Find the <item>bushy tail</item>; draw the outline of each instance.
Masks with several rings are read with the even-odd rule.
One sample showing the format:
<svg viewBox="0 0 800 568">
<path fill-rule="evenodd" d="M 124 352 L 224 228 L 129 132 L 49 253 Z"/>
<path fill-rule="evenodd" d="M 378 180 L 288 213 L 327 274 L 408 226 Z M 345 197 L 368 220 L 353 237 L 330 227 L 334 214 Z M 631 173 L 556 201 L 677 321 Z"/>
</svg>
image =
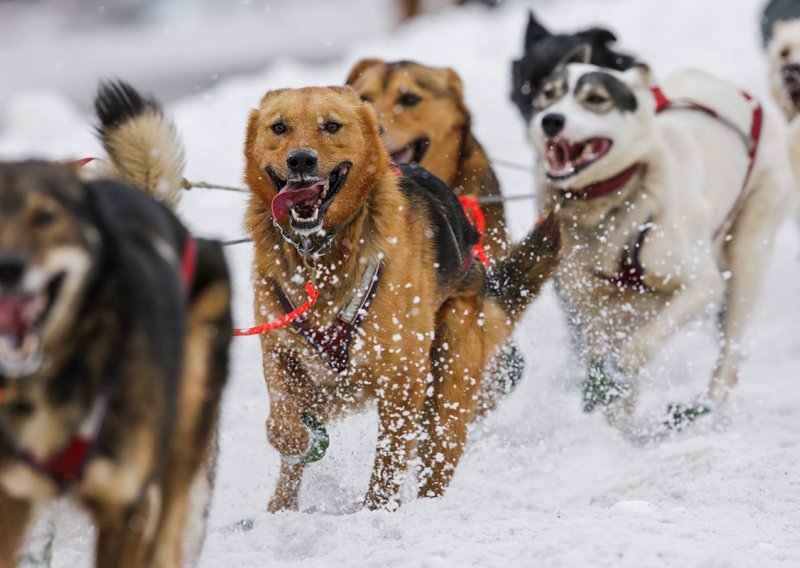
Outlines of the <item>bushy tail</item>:
<svg viewBox="0 0 800 568">
<path fill-rule="evenodd" d="M 507 317 L 514 323 L 520 318 L 528 306 L 538 295 L 542 287 L 553 273 L 560 259 L 561 245 L 560 223 L 557 212 L 552 212 L 535 226 L 521 242 L 512 245 L 510 254 L 498 262 L 491 273 L 488 280 L 490 294 L 497 299 Z"/>
<path fill-rule="evenodd" d="M 173 126 L 164 116 L 160 105 L 152 98 L 144 97 L 131 86 L 122 80 L 101 82 L 94 104 L 95 110 L 100 122 L 97 132 L 108 155 L 102 174 L 119 179 L 140 188 L 163 202 L 172 209 L 177 204 L 182 187 L 184 160 L 183 150 Z"/>
</svg>

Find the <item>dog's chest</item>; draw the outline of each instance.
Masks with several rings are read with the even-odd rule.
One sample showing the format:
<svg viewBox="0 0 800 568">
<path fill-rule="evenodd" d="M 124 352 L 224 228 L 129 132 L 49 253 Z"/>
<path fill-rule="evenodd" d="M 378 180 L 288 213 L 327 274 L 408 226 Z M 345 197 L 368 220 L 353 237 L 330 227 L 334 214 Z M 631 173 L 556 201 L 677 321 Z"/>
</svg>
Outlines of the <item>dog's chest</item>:
<svg viewBox="0 0 800 568">
<path fill-rule="evenodd" d="M 55 418 L 60 414 L 39 404 L 24 421 L 20 429 L 7 434 L 14 437 L 14 442 L 37 459 L 42 459 L 57 452 L 67 441 L 64 424 Z M 45 475 L 37 471 L 14 456 L 10 455 L 0 463 L 0 484 L 9 494 L 19 498 L 37 500 L 47 499 L 57 491 L 56 485 Z"/>
</svg>

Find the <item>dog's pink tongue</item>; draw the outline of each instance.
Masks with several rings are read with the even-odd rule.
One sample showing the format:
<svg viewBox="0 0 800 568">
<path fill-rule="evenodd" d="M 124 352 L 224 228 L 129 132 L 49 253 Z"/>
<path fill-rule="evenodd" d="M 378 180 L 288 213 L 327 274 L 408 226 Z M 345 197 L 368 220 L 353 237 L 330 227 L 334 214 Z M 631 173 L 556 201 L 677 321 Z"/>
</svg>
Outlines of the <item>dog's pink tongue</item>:
<svg viewBox="0 0 800 568">
<path fill-rule="evenodd" d="M 554 170 L 559 171 L 564 170 L 570 161 L 570 144 L 563 140 L 551 141 L 551 142 L 547 152 L 547 159 L 551 168 Z"/>
<path fill-rule="evenodd" d="M 23 298 L 15 296 L 0 297 L 0 332 L 16 336 L 20 336 L 33 322 L 35 318 L 35 300 Z"/>
<path fill-rule="evenodd" d="M 324 179 L 312 183 L 304 182 L 289 182 L 272 201 L 271 205 L 273 216 L 277 221 L 281 218 L 294 206 L 300 204 L 314 206 L 326 182 Z"/>
<path fill-rule="evenodd" d="M 404 148 L 393 153 L 391 156 L 394 163 L 399 165 L 410 164 L 414 156 L 414 150 L 410 145 Z"/>
</svg>

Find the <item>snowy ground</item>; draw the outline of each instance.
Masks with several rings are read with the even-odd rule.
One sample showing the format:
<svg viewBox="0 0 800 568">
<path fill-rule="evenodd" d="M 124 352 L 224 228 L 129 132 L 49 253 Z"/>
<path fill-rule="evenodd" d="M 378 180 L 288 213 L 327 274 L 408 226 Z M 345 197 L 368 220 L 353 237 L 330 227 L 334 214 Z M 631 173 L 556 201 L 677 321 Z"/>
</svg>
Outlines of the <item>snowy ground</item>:
<svg viewBox="0 0 800 568">
<path fill-rule="evenodd" d="M 332 442 L 328 457 L 308 469 L 299 513 L 268 514 L 265 510 L 277 477 L 279 457 L 265 442 L 264 423 L 268 408 L 257 339 L 234 340 L 233 371 L 223 413 L 219 476 L 202 566 L 394 567 L 625 566 L 800 566 L 800 309 L 799 237 L 797 228 L 789 223 L 780 231 L 776 255 L 751 329 L 748 359 L 729 407 L 715 419 L 660 443 L 641 446 L 626 442 L 598 416 L 582 414 L 576 385 L 579 371 L 571 360 L 563 318 L 551 290 L 534 305 L 517 334 L 528 361 L 524 382 L 493 416 L 477 427 L 448 494 L 441 500 L 412 501 L 395 513 L 358 511 L 369 476 L 376 429 L 374 413 L 352 417 L 331 428 Z M 412 59 L 454 67 L 463 77 L 479 138 L 493 156 L 524 163 L 533 161 L 520 121 L 507 99 L 509 60 L 519 52 L 526 16 L 521 2 L 497 11 L 450 11 L 417 21 L 391 38 L 358 43 L 342 62 L 312 67 L 283 60 L 262 73 L 232 79 L 168 107 L 186 141 L 189 179 L 239 183 L 242 170 L 241 148 L 246 114 L 264 92 L 275 87 L 341 83 L 350 65 L 362 56 Z M 564 0 L 537 4 L 546 23 L 565 29 L 603 22 L 617 30 L 625 45 L 651 63 L 658 77 L 684 66 L 697 66 L 735 80 L 759 96 L 767 97 L 766 68 L 756 31 L 761 0 L 676 0 L 656 3 L 637 0 Z M 80 156 L 98 152 L 85 121 L 59 94 L 41 92 L 18 96 L 0 111 L 0 155 Z M 698 322 L 668 344 L 645 378 L 644 412 L 662 412 L 666 401 L 685 400 L 703 390 L 716 354 L 710 322 Z M 198 190 L 185 196 L 180 212 L 196 233 L 234 238 L 240 235 L 243 196 Z M 75 568 L 89 565 L 92 534 L 85 522 L 75 523 L 68 505 L 59 505 L 54 512 L 57 534 L 53 566 Z M 236 281 L 235 318 L 241 326 L 250 323 L 249 244 L 228 250 Z M 498 168 L 506 194 L 531 191 L 530 175 Z M 516 236 L 521 236 L 534 219 L 532 203 L 508 210 Z M 252 528 L 240 528 L 243 519 L 252 520 Z"/>
</svg>

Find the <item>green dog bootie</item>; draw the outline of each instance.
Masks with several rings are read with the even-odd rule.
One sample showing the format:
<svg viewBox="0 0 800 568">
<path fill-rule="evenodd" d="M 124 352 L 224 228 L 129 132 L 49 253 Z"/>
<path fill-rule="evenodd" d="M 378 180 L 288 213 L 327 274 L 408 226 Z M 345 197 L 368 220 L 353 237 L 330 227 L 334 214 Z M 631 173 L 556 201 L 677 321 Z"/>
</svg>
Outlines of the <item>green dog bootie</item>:
<svg viewBox="0 0 800 568">
<path fill-rule="evenodd" d="M 301 412 L 301 419 L 309 430 L 310 438 L 309 447 L 305 453 L 296 458 L 298 462 L 306 464 L 315 462 L 321 460 L 324 456 L 329 446 L 329 436 L 324 426 L 312 415 L 306 411 Z"/>
<path fill-rule="evenodd" d="M 507 395 L 514 391 L 521 380 L 524 371 L 525 361 L 521 351 L 515 342 L 508 342 L 506 345 L 502 346 L 497 355 L 497 384 L 500 391 L 503 395 Z"/>
<path fill-rule="evenodd" d="M 607 371 L 604 361 L 600 360 L 594 360 L 589 365 L 586 380 L 582 383 L 583 395 L 583 410 L 588 413 L 593 411 L 599 405 L 606 406 L 626 395 L 630 391 L 630 386 L 622 382 L 614 380 Z"/>
<path fill-rule="evenodd" d="M 673 403 L 668 406 L 666 416 L 663 423 L 666 427 L 672 430 L 679 431 L 693 422 L 701 416 L 711 413 L 717 405 L 707 397 L 703 397 L 688 404 Z"/>
</svg>

